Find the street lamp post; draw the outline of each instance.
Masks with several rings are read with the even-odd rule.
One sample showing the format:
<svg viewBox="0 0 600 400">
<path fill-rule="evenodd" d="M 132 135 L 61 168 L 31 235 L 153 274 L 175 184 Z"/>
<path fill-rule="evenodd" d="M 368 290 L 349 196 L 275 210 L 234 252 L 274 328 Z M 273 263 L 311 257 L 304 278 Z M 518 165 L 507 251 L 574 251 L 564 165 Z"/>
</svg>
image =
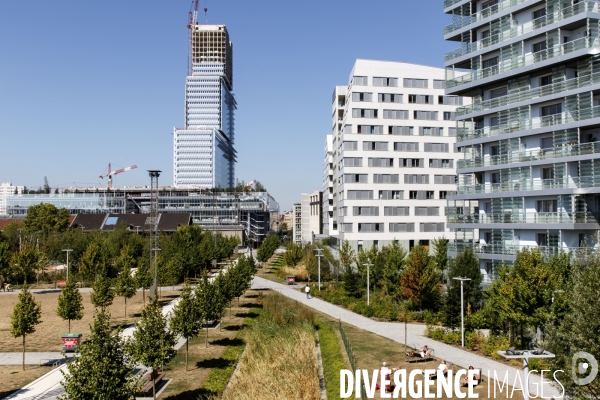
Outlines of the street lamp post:
<svg viewBox="0 0 600 400">
<path fill-rule="evenodd" d="M 362 265 L 367 267 L 367 303 L 368 307 L 370 304 L 370 280 L 369 282 L 370 276 L 370 267 L 374 265 L 375 264 L 370 263 L 366 263 Z"/>
<path fill-rule="evenodd" d="M 318 248 L 316 248 L 318 260 L 318 284 L 319 292 L 321 289 L 321 278 L 320 274 L 321 274 L 320 264 L 320 260 L 323 255 L 322 253 L 321 255 L 322 249 Z"/>
<path fill-rule="evenodd" d="M 63 249 L 62 251 L 67 253 L 67 264 L 66 268 L 67 272 L 66 278 L 68 282 L 69 279 L 69 253 L 74 250 L 70 249 Z"/>
<path fill-rule="evenodd" d="M 462 347 L 464 347 L 464 310 L 463 312 L 464 307 L 463 286 L 463 282 L 466 281 L 470 281 L 471 279 L 472 278 L 459 277 L 455 277 L 454 280 L 456 280 L 460 281 L 461 289 L 461 339 Z"/>
</svg>

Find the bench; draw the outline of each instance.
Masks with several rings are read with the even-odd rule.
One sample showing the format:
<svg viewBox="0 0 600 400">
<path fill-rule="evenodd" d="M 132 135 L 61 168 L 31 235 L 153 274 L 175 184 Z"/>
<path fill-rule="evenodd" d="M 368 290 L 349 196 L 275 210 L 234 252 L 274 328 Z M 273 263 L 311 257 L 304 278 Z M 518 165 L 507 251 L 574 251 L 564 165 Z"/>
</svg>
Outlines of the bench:
<svg viewBox="0 0 600 400">
<path fill-rule="evenodd" d="M 162 380 L 165 376 L 165 373 L 160 373 L 153 379 L 151 379 L 152 374 L 148 374 L 148 381 L 142 386 L 141 390 L 140 390 L 143 395 L 147 395 L 148 394 L 152 395 L 153 391 L 153 383 L 154 381 L 154 386 L 158 386 L 158 385 Z"/>
<path fill-rule="evenodd" d="M 434 351 L 434 349 L 430 348 L 429 347 L 428 352 L 424 358 L 420 356 L 420 353 L 415 353 L 415 356 L 408 359 L 408 363 L 413 363 L 426 362 L 435 360 Z"/>
</svg>

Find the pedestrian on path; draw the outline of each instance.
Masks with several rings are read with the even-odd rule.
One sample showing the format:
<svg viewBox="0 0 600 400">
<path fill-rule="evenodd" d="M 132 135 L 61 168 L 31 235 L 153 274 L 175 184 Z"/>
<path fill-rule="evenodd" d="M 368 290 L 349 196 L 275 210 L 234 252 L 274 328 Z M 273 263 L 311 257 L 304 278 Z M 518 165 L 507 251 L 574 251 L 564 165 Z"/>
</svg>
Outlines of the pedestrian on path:
<svg viewBox="0 0 600 400">
<path fill-rule="evenodd" d="M 306 298 L 309 299 L 310 297 L 310 288 L 307 284 L 305 288 Z"/>
</svg>

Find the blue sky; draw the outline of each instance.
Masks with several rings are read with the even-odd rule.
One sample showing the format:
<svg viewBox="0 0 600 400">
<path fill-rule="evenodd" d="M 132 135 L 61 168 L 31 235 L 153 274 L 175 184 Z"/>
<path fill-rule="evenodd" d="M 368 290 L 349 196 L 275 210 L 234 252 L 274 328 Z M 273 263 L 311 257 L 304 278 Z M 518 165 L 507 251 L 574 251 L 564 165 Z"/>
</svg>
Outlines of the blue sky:
<svg viewBox="0 0 600 400">
<path fill-rule="evenodd" d="M 146 169 L 162 169 L 160 184 L 172 184 L 172 128 L 183 125 L 184 85 L 187 68 L 187 17 L 191 0 L 124 0 L 84 1 L 80 0 L 24 1 L 0 1 L 0 136 L 3 150 L 0 159 L 0 181 L 31 187 L 41 186 L 46 175 L 51 186 L 69 187 L 103 182 L 98 178 L 109 162 L 122 166 L 137 164 L 138 169 L 116 176 L 115 185 L 146 185 L 149 181 Z M 246 181 L 256 179 L 262 182 L 286 210 L 300 200 L 300 193 L 322 188 L 324 136 L 331 131 L 331 93 L 336 84 L 346 85 L 355 58 L 393 60 L 443 66 L 443 53 L 459 46 L 443 42 L 443 26 L 450 21 L 443 13 L 442 0 L 376 0 L 366 1 L 344 0 L 263 0 L 209 0 L 200 2 L 200 8 L 208 7 L 208 23 L 224 23 L 228 27 L 234 50 L 234 92 L 239 106 L 236 116 L 237 178 Z M 198 20 L 206 21 L 202 11 Z"/>
</svg>

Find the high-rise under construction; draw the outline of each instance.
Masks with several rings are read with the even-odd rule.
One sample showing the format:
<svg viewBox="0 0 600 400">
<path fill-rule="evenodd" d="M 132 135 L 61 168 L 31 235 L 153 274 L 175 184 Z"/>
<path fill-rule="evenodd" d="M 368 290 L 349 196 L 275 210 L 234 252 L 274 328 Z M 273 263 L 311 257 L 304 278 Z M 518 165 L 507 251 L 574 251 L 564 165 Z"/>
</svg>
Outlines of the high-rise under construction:
<svg viewBox="0 0 600 400">
<path fill-rule="evenodd" d="M 185 127 L 174 129 L 174 187 L 226 188 L 234 186 L 236 154 L 234 147 L 234 112 L 236 108 L 236 102 L 232 92 L 233 85 L 232 60 L 232 45 L 225 25 L 203 25 L 192 21 L 189 26 L 190 30 L 190 68 L 186 81 L 185 106 Z"/>
</svg>

